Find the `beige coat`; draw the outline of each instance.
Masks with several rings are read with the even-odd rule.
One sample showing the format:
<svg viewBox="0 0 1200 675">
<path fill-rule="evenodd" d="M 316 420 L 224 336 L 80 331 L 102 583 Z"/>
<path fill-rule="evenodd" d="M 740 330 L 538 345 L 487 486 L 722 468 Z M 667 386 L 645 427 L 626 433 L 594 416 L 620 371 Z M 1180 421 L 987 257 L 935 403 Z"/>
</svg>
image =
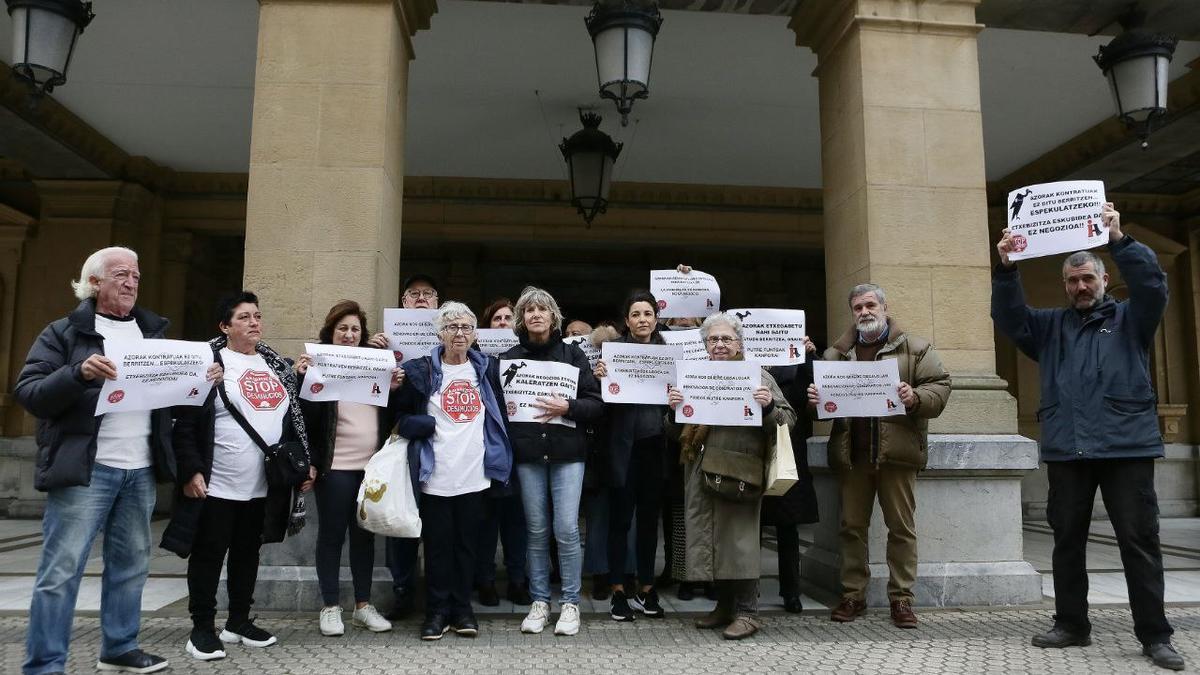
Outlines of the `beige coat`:
<svg viewBox="0 0 1200 675">
<path fill-rule="evenodd" d="M 705 489 L 697 460 L 684 465 L 684 489 L 687 581 L 700 581 L 743 579 L 757 579 L 760 575 L 760 539 L 759 535 L 761 499 L 743 504 L 721 498 Z M 760 459 L 762 475 L 766 473 L 767 463 L 774 451 L 774 441 L 777 425 L 790 427 L 795 423 L 796 415 L 772 377 L 763 370 L 763 385 L 771 391 L 774 405 L 763 418 L 762 427 L 711 426 L 705 441 L 705 449 L 752 455 Z M 675 424 L 668 414 L 668 433 L 679 435 L 683 427 Z"/>
</svg>

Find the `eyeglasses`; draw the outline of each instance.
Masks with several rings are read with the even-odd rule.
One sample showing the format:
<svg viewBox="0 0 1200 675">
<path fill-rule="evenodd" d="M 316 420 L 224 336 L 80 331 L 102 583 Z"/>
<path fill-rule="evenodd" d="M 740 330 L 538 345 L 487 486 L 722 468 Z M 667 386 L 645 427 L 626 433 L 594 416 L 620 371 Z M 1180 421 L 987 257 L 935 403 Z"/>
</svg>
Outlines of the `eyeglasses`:
<svg viewBox="0 0 1200 675">
<path fill-rule="evenodd" d="M 415 299 L 419 298 L 432 299 L 438 297 L 437 291 L 432 289 L 421 289 L 419 290 L 408 290 L 404 292 L 404 296 L 410 298 Z"/>
<path fill-rule="evenodd" d="M 718 344 L 725 345 L 731 345 L 738 342 L 738 338 L 733 336 L 711 336 L 706 339 L 706 344 L 714 346 Z"/>
<path fill-rule="evenodd" d="M 470 325 L 461 325 L 456 324 L 444 326 L 441 330 L 448 334 L 459 334 L 468 335 L 475 331 L 475 327 Z"/>
</svg>

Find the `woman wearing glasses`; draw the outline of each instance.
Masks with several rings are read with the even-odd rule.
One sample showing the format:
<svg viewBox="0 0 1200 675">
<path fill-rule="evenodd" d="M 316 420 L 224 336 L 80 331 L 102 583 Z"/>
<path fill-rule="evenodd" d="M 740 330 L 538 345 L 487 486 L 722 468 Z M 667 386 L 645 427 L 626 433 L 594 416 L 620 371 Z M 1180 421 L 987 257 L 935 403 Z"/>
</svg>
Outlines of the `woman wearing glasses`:
<svg viewBox="0 0 1200 675">
<path fill-rule="evenodd" d="M 450 629 L 463 636 L 475 637 L 479 629 L 470 604 L 476 541 L 484 504 L 484 494 L 494 482 L 507 483 L 511 471 L 512 451 L 505 429 L 504 404 L 496 359 L 471 349 L 477 318 L 462 302 L 446 302 L 434 318 L 434 325 L 442 343 L 431 355 L 404 363 L 404 384 L 397 394 L 398 434 L 410 440 L 409 455 L 419 501 L 424 543 L 427 588 L 426 619 L 419 634 L 423 640 L 438 640 Z"/>
<path fill-rule="evenodd" d="M 667 417 L 668 432 L 679 437 L 685 474 L 686 566 L 689 581 L 708 581 L 716 584 L 718 597 L 717 607 L 706 616 L 696 620 L 696 627 L 704 629 L 724 628 L 723 638 L 742 639 L 753 635 L 761 625 L 758 619 L 758 587 L 760 572 L 759 531 L 762 488 L 778 425 L 794 425 L 797 416 L 771 375 L 763 369 L 761 385 L 753 392 L 754 399 L 762 408 L 762 426 L 740 426 L 678 425 Z M 717 361 L 743 360 L 741 321 L 725 312 L 707 317 L 700 328 L 710 360 Z M 757 487 L 757 498 L 742 496 L 734 498 L 718 493 L 711 488 L 713 475 Z M 673 387 L 669 391 L 668 406 L 673 410 L 683 402 L 682 392 Z"/>
</svg>

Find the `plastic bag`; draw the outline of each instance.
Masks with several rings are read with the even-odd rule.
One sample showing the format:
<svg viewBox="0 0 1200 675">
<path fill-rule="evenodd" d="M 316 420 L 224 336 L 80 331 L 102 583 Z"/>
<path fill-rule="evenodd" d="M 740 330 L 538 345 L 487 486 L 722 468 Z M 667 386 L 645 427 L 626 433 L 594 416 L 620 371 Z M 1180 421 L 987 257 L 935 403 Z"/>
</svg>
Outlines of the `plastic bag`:
<svg viewBox="0 0 1200 675">
<path fill-rule="evenodd" d="M 356 515 L 359 525 L 364 529 L 384 536 L 410 538 L 421 536 L 422 525 L 412 485 L 408 463 L 408 440 L 393 434 L 385 444 L 367 463 L 358 493 Z"/>
</svg>

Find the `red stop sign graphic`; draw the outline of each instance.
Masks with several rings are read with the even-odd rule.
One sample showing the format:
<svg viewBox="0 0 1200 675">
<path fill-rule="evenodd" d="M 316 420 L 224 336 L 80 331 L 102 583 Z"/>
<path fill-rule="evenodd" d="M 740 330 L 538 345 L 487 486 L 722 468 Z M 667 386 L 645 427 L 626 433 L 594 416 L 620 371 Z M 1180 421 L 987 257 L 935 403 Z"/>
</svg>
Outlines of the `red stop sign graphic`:
<svg viewBox="0 0 1200 675">
<path fill-rule="evenodd" d="M 518 408 L 516 402 L 509 401 L 507 404 L 507 413 L 509 417 L 515 416 L 517 412 Z"/>
<path fill-rule="evenodd" d="M 110 404 L 115 404 L 120 402 L 124 398 L 125 394 L 123 390 L 115 390 L 106 398 Z"/>
<path fill-rule="evenodd" d="M 286 400 L 287 394 L 281 383 L 273 375 L 266 371 L 246 370 L 238 380 L 240 392 L 245 400 L 256 410 L 275 410 Z"/>
<path fill-rule="evenodd" d="M 668 303 L 664 300 L 658 300 L 657 303 L 658 307 L 660 311 L 666 308 Z"/>
<path fill-rule="evenodd" d="M 1012 235 L 1011 239 L 1012 245 L 1012 250 L 1015 252 L 1023 252 L 1027 247 L 1028 243 L 1027 238 L 1023 235 Z"/>
<path fill-rule="evenodd" d="M 310 387 L 311 393 L 316 394 L 323 390 L 324 386 L 322 383 L 313 383 Z"/>
<path fill-rule="evenodd" d="M 694 413 L 694 408 L 690 405 L 685 405 L 682 410 L 682 414 L 686 417 L 691 417 Z"/>
<path fill-rule="evenodd" d="M 837 409 L 837 405 L 833 401 L 829 401 L 824 404 L 824 408 L 827 413 L 834 413 Z"/>
<path fill-rule="evenodd" d="M 619 384 L 615 382 L 609 384 L 608 389 L 609 393 L 614 395 L 619 394 L 620 390 Z"/>
<path fill-rule="evenodd" d="M 465 380 L 454 380 L 447 386 L 442 395 L 442 408 L 451 419 L 457 423 L 468 423 L 474 420 L 482 410 L 481 398 L 478 390 Z"/>
</svg>

